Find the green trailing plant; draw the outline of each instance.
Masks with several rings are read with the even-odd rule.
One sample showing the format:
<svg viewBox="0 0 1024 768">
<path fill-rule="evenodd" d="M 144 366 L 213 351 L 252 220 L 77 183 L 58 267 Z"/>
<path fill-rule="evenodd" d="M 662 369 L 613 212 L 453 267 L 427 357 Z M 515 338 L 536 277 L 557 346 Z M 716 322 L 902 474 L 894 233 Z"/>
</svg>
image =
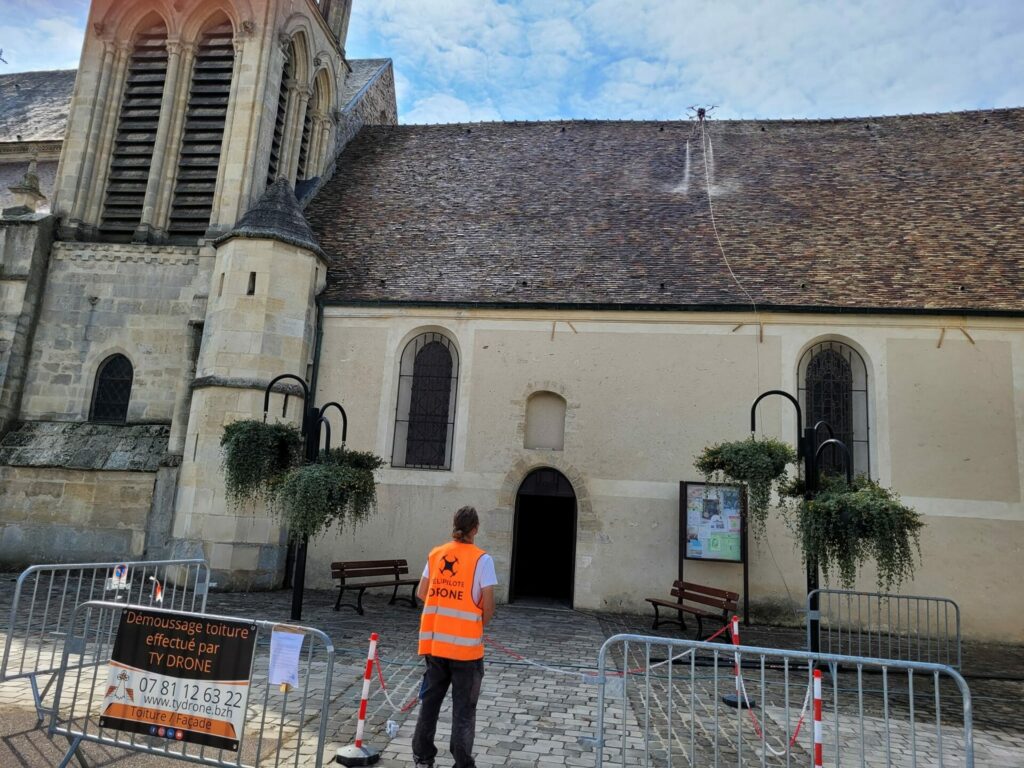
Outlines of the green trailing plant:
<svg viewBox="0 0 1024 768">
<path fill-rule="evenodd" d="M 377 482 L 374 473 L 384 465 L 384 460 L 373 453 L 335 449 L 324 455 L 318 464 L 308 464 L 291 470 L 272 486 L 269 500 L 271 509 L 282 518 L 288 529 L 288 536 L 296 541 L 317 536 L 337 523 L 339 533 L 349 524 L 364 521 L 377 508 Z"/>
<path fill-rule="evenodd" d="M 845 478 L 827 476 L 822 478 L 821 487 L 812 501 L 805 501 L 794 508 L 793 524 L 801 545 L 805 563 L 816 561 L 826 577 L 835 570 L 843 587 L 853 587 L 858 567 L 872 559 L 877 566 L 878 586 L 881 591 L 889 591 L 914 575 L 915 559 L 920 560 L 919 533 L 924 524 L 917 512 L 903 504 L 896 493 L 863 476 L 856 478 L 852 486 L 846 485 Z"/>
<path fill-rule="evenodd" d="M 772 438 L 758 440 L 752 437 L 741 441 L 726 442 L 706 447 L 694 463 L 695 468 L 704 475 L 706 482 L 736 482 L 745 484 L 748 489 L 748 523 L 756 538 L 760 539 L 764 533 L 773 488 L 778 490 L 786 484 L 788 476 L 787 466 L 797 461 L 796 452 L 787 444 Z"/>
<path fill-rule="evenodd" d="M 276 483 L 288 472 L 300 463 L 303 451 L 303 439 L 298 429 L 290 424 L 273 422 L 269 424 L 259 420 L 250 419 L 233 422 L 225 427 L 221 440 L 226 491 L 228 498 L 238 505 L 268 499 Z"/>
<path fill-rule="evenodd" d="M 375 479 L 372 471 L 335 463 L 306 464 L 289 472 L 275 488 L 272 506 L 286 524 L 290 537 L 295 540 L 317 536 L 336 523 L 340 533 L 347 524 L 363 522 L 375 507 Z"/>
<path fill-rule="evenodd" d="M 352 451 L 341 448 L 324 453 L 321 463 L 303 464 L 304 440 L 298 428 L 289 424 L 264 422 L 256 420 L 241 420 L 225 426 L 221 441 L 224 457 L 223 464 L 227 496 L 238 505 L 264 500 L 287 526 L 291 538 L 297 540 L 318 535 L 337 523 L 340 532 L 348 523 L 358 523 L 366 519 L 376 507 L 376 486 L 375 473 L 385 461 L 371 452 Z"/>
</svg>

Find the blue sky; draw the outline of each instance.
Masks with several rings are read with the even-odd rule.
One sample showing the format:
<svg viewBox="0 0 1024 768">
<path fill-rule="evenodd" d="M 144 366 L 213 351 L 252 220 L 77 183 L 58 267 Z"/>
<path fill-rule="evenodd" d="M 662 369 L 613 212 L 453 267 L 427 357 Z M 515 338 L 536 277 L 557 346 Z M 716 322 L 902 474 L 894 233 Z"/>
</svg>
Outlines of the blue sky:
<svg viewBox="0 0 1024 768">
<path fill-rule="evenodd" d="M 1024 0 L 706 0 L 356 0 L 347 48 L 352 58 L 389 57 L 394 58 L 402 122 L 582 118 L 660 119 L 685 117 L 690 104 L 718 104 L 714 117 L 802 118 L 911 113 L 1024 105 Z M 0 65 L 0 72 L 76 66 L 88 3 L 80 0 L 0 0 L 0 47 L 10 65 Z"/>
</svg>

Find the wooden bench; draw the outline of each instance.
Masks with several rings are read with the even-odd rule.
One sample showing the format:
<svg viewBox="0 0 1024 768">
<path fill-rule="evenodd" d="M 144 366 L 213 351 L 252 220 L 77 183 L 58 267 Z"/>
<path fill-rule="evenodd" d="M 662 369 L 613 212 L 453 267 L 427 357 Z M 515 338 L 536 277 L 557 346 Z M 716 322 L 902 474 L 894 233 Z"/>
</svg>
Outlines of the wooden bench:
<svg viewBox="0 0 1024 768">
<path fill-rule="evenodd" d="M 709 619 L 725 625 L 736 612 L 739 595 L 733 592 L 713 588 L 693 583 L 676 580 L 671 590 L 671 596 L 676 600 L 668 600 L 657 598 L 645 598 L 652 605 L 655 613 L 653 628 L 657 629 L 660 624 L 667 623 L 679 624 L 684 631 L 686 626 L 683 616 L 685 612 L 696 617 L 698 624 L 696 640 L 700 640 L 703 635 L 703 619 Z M 677 611 L 678 619 L 660 618 L 659 607 Z M 687 603 L 701 606 L 696 607 Z"/>
<path fill-rule="evenodd" d="M 419 582 L 419 578 L 401 578 L 409 573 L 407 560 L 378 560 L 376 561 L 361 561 L 335 562 L 331 564 L 332 578 L 339 579 L 339 594 L 334 608 L 337 612 L 342 605 L 354 608 L 360 616 L 364 614 L 362 603 L 364 591 L 371 588 L 388 587 L 394 589 L 389 605 L 393 605 L 398 597 L 398 589 L 403 586 L 411 586 L 411 592 L 408 601 L 413 608 L 418 608 L 416 589 Z M 358 598 L 356 603 L 341 603 L 346 589 L 358 589 Z M 355 579 L 372 579 L 389 575 L 392 578 L 369 581 L 351 581 Z"/>
</svg>

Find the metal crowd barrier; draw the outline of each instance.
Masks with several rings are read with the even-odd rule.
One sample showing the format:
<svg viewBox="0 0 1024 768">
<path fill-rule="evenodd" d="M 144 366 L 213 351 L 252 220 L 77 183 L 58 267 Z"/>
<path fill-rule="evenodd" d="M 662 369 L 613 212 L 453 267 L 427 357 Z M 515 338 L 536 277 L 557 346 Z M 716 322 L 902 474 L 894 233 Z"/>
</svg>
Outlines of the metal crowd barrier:
<svg viewBox="0 0 1024 768">
<path fill-rule="evenodd" d="M 596 738 L 582 740 L 595 748 L 598 768 L 608 763 L 635 766 L 814 766 L 815 733 L 819 733 L 824 766 L 929 766 L 974 768 L 972 704 L 968 685 L 956 670 L 944 665 L 718 644 L 634 635 L 618 635 L 605 641 L 599 655 Z M 813 679 L 815 668 L 823 672 L 820 725 L 814 722 Z M 753 708 L 734 707 L 722 699 L 728 693 Z M 737 684 L 733 667 L 739 654 L 742 685 Z"/>
<path fill-rule="evenodd" d="M 122 610 L 139 607 L 95 601 L 81 604 L 72 617 L 57 684 L 49 734 L 66 737 L 71 744 L 58 768 L 66 768 L 84 742 L 221 768 L 275 768 L 308 766 L 322 768 L 335 655 L 334 645 L 324 632 L 310 627 L 288 625 L 287 630 L 305 635 L 299 660 L 298 687 L 283 689 L 269 683 L 271 632 L 282 625 L 275 622 L 200 613 L 190 615 L 197 620 L 242 621 L 255 625 L 258 633 L 253 658 L 244 729 L 240 735 L 236 751 L 119 730 L 100 726 L 100 711 L 107 688 L 107 671 Z M 316 733 L 315 755 L 310 753 L 302 738 Z"/>
<path fill-rule="evenodd" d="M 820 652 L 944 664 L 960 670 L 962 662 L 960 620 L 960 608 L 955 602 L 947 598 L 827 589 L 820 589 L 807 595 L 807 649 L 811 648 L 812 619 L 819 618 L 818 632 Z M 818 596 L 819 610 L 817 616 L 812 615 L 810 608 L 814 594 Z"/>
<path fill-rule="evenodd" d="M 103 599 L 191 612 L 205 610 L 209 583 L 209 568 L 203 559 L 141 561 L 122 563 L 55 564 L 32 566 L 20 574 L 15 587 L 0 670 L 0 682 L 26 678 L 30 684 L 38 717 L 41 723 L 47 712 L 44 701 L 60 667 L 64 642 L 72 613 L 83 602 Z M 43 689 L 39 688 L 40 678 L 49 677 Z"/>
</svg>

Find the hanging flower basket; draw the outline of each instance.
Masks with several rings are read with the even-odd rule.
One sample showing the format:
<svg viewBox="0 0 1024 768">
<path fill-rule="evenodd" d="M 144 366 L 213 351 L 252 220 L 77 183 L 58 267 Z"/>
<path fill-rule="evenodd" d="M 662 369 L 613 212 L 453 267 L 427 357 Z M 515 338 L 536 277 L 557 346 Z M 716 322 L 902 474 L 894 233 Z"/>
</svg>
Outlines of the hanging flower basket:
<svg viewBox="0 0 1024 768">
<path fill-rule="evenodd" d="M 285 524 L 293 541 L 316 536 L 337 523 L 339 532 L 349 523 L 358 523 L 366 519 L 376 507 L 376 471 L 386 462 L 374 453 L 334 449 L 323 455 L 320 463 L 303 464 L 303 439 L 298 429 L 292 425 L 243 419 L 226 426 L 221 441 L 224 452 L 224 470 L 227 495 L 236 505 L 263 499 Z"/>
<path fill-rule="evenodd" d="M 298 429 L 294 425 L 283 423 L 270 423 L 252 419 L 233 422 L 225 427 L 220 443 L 224 454 L 223 466 L 227 496 L 236 506 L 268 499 L 274 486 L 283 475 L 300 463 L 303 450 L 303 440 Z"/>
<path fill-rule="evenodd" d="M 306 465 L 291 471 L 274 487 L 272 505 L 288 528 L 290 538 L 297 540 L 307 537 L 315 537 L 337 523 L 339 534 L 347 524 L 363 522 L 376 507 L 376 486 L 374 472 L 385 463 L 381 458 L 372 453 L 334 449 L 325 456 L 322 463 Z"/>
<path fill-rule="evenodd" d="M 857 569 L 870 559 L 877 565 L 879 591 L 890 591 L 914 574 L 915 560 L 920 561 L 920 531 L 924 524 L 917 512 L 903 504 L 895 492 L 861 475 L 848 487 L 844 478 L 824 477 L 820 489 L 812 501 L 802 503 L 795 508 L 793 523 L 801 545 L 805 562 L 817 561 L 826 578 L 834 571 L 843 587 L 851 588 L 855 581 Z"/>
<path fill-rule="evenodd" d="M 787 466 L 797 461 L 796 451 L 787 444 L 771 438 L 759 440 L 752 438 L 740 441 L 726 442 L 706 447 L 694 463 L 695 468 L 704 475 L 707 482 L 732 482 L 745 484 L 748 489 L 748 523 L 757 540 L 764 534 L 773 487 L 777 491 L 788 481 Z"/>
</svg>

